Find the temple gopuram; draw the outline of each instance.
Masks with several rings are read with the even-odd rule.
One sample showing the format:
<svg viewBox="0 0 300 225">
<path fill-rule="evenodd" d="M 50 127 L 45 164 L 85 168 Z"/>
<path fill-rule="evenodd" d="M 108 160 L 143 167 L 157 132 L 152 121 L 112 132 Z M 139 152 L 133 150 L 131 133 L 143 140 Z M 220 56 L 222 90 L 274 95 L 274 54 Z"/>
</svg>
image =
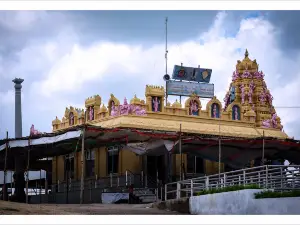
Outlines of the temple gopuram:
<svg viewBox="0 0 300 225">
<path fill-rule="evenodd" d="M 284 140 L 289 138 L 283 130 L 281 121 L 273 105 L 273 98 L 264 79 L 264 73 L 260 71 L 256 60 L 251 60 L 246 49 L 244 60 L 237 60 L 236 68 L 232 75 L 232 81 L 223 102 L 215 96 L 203 107 L 200 98 L 193 94 L 182 104 L 178 101 L 165 103 L 166 93 L 164 87 L 160 86 L 146 85 L 144 98 L 138 98 L 135 94 L 131 99 L 119 98 L 111 94 L 108 102 L 102 102 L 101 96 L 97 95 L 87 98 L 85 102 L 85 109 L 79 109 L 72 107 L 66 108 L 63 116 L 52 121 L 53 132 L 57 132 L 84 124 L 107 128 L 121 128 L 140 129 L 149 131 L 176 132 L 180 129 L 184 134 L 203 135 L 218 135 L 235 138 L 259 138 L 264 137 Z M 165 158 L 158 152 L 145 156 L 141 156 L 132 151 L 128 151 L 123 148 L 108 145 L 103 147 L 86 150 L 86 177 L 95 177 L 99 178 L 106 177 L 110 174 L 124 174 L 126 170 L 136 174 L 145 173 L 155 176 L 158 171 L 165 171 Z M 181 155 L 172 153 L 170 172 L 173 176 L 177 176 L 183 164 L 185 174 L 212 174 L 218 172 L 218 161 L 198 156 L 186 152 Z M 72 169 L 71 179 L 80 180 L 82 170 L 79 151 L 76 153 L 54 157 L 52 161 L 52 177 L 53 183 L 66 180 L 65 171 L 67 167 Z M 222 171 L 227 170 L 227 164 L 222 162 Z M 164 172 L 159 177 L 163 180 Z M 67 161 L 73 164 L 67 165 Z"/>
</svg>

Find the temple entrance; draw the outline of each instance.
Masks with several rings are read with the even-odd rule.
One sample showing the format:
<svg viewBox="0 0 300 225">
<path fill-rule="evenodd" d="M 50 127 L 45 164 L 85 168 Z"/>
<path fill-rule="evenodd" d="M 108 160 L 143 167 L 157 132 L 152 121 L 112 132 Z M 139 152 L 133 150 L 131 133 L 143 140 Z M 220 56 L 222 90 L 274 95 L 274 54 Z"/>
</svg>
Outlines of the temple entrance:
<svg viewBox="0 0 300 225">
<path fill-rule="evenodd" d="M 166 179 L 166 175 L 165 156 L 163 155 L 159 156 L 147 156 L 147 186 L 150 187 L 155 187 L 157 184 L 157 180 L 158 180 L 163 183 L 165 183 Z"/>
</svg>

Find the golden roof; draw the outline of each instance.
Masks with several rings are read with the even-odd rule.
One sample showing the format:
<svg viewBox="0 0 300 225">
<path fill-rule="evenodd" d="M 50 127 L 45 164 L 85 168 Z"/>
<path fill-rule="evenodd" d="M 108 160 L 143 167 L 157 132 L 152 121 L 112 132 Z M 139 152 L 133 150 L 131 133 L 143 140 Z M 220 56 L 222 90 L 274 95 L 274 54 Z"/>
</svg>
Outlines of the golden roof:
<svg viewBox="0 0 300 225">
<path fill-rule="evenodd" d="M 197 118 L 197 121 L 180 121 L 174 118 L 174 120 L 167 116 L 165 119 L 151 118 L 149 114 L 147 117 L 129 116 L 131 117 L 126 116 L 110 119 L 112 120 L 102 121 L 97 123 L 94 125 L 98 126 L 110 128 L 124 127 L 129 128 L 144 128 L 156 130 L 171 131 L 179 131 L 181 123 L 182 128 L 182 132 L 198 134 L 222 135 L 234 137 L 238 137 L 253 138 L 262 137 L 264 131 L 265 137 L 272 137 L 282 139 L 289 138 L 284 132 L 274 129 L 255 128 L 250 124 L 247 126 L 237 126 L 238 122 L 234 121 L 229 121 L 225 124 L 219 124 L 218 121 L 213 121 L 216 123 L 211 123 L 205 122 L 205 119 Z"/>
<path fill-rule="evenodd" d="M 177 98 L 176 101 L 172 104 L 172 108 L 182 108 L 182 105 L 178 102 Z"/>
<path fill-rule="evenodd" d="M 107 109 L 104 104 L 103 104 L 101 108 L 100 109 L 100 113 L 107 112 Z"/>
<path fill-rule="evenodd" d="M 134 105 L 141 104 L 141 100 L 139 98 L 138 99 L 136 95 L 133 96 L 135 97 L 131 99 L 130 104 L 136 104 Z"/>
<path fill-rule="evenodd" d="M 52 125 L 59 125 L 61 122 L 56 115 L 56 119 L 52 121 Z"/>
<path fill-rule="evenodd" d="M 247 48 L 245 52 L 245 57 L 242 61 L 238 60 L 237 62 L 236 69 L 239 73 L 243 73 L 246 69 L 247 70 L 250 72 L 257 72 L 258 70 L 258 65 L 255 59 L 253 61 L 248 57 L 249 55 Z"/>
</svg>

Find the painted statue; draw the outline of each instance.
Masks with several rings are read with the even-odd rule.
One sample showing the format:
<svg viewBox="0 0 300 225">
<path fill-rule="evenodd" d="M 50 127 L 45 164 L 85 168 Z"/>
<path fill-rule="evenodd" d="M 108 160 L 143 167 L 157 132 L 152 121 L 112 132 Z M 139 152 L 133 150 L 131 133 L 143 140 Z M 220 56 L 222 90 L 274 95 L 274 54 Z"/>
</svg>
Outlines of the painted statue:
<svg viewBox="0 0 300 225">
<path fill-rule="evenodd" d="M 254 84 L 253 80 L 250 82 L 248 95 L 249 103 L 250 104 L 252 104 L 252 100 L 253 92 L 255 88 L 255 84 Z"/>
<path fill-rule="evenodd" d="M 33 123 L 30 129 L 30 136 L 38 135 L 42 133 L 37 130 L 35 130 Z"/>
<path fill-rule="evenodd" d="M 244 84 L 241 84 L 240 87 L 241 92 L 241 96 L 242 104 L 244 104 L 245 100 L 245 89 Z"/>
<path fill-rule="evenodd" d="M 244 78 L 251 78 L 251 73 L 247 70 L 245 70 L 242 75 L 241 77 Z"/>
<path fill-rule="evenodd" d="M 239 74 L 237 70 L 235 72 L 234 70 L 232 77 L 232 81 L 234 81 L 238 79 L 239 78 Z"/>
<path fill-rule="evenodd" d="M 94 120 L 94 109 L 91 105 L 89 108 L 89 120 Z"/>
<path fill-rule="evenodd" d="M 224 108 L 224 112 L 226 110 L 229 104 L 229 102 L 230 96 L 228 92 L 227 92 L 223 100 L 224 100 L 225 105 Z"/>
<path fill-rule="evenodd" d="M 199 111 L 199 108 L 196 100 L 191 100 L 190 103 L 190 115 L 198 115 Z"/>
<path fill-rule="evenodd" d="M 259 96 L 259 100 L 262 105 L 265 104 L 267 96 L 266 95 L 265 89 L 263 89 Z"/>
<path fill-rule="evenodd" d="M 262 122 L 262 126 L 266 128 L 277 128 L 278 125 L 277 120 L 277 115 L 278 114 L 274 113 L 271 118 L 272 119 L 267 119 L 263 121 Z"/>
<path fill-rule="evenodd" d="M 131 107 L 131 112 L 135 114 L 135 115 L 142 116 L 146 115 L 146 110 L 141 107 L 142 106 L 136 105 L 138 106 L 133 105 L 129 106 Z"/>
<path fill-rule="evenodd" d="M 268 90 L 266 93 L 266 99 L 270 106 L 272 106 L 273 97 Z"/>
<path fill-rule="evenodd" d="M 124 98 L 124 102 L 123 105 L 120 106 L 120 115 L 128 115 L 130 111 L 130 105 L 128 103 L 126 98 Z"/>
<path fill-rule="evenodd" d="M 239 107 L 235 105 L 235 106 L 232 107 L 232 119 L 235 120 L 240 120 L 240 112 Z"/>
<path fill-rule="evenodd" d="M 119 112 L 118 114 L 118 107 L 116 106 L 115 105 L 114 101 L 111 101 L 111 116 L 118 116 Z"/>
<path fill-rule="evenodd" d="M 264 78 L 264 73 L 261 71 L 257 71 L 255 72 L 254 73 L 253 78 L 260 79 Z"/>
<path fill-rule="evenodd" d="M 160 110 L 160 105 L 161 103 L 159 98 L 157 97 L 152 97 L 152 110 L 155 112 L 159 112 Z"/>
<path fill-rule="evenodd" d="M 219 105 L 215 103 L 213 103 L 212 106 L 211 117 L 214 118 L 219 118 L 220 117 L 219 112 Z"/>
<path fill-rule="evenodd" d="M 74 116 L 73 112 L 70 112 L 69 117 L 69 125 L 72 126 L 74 125 Z"/>
</svg>

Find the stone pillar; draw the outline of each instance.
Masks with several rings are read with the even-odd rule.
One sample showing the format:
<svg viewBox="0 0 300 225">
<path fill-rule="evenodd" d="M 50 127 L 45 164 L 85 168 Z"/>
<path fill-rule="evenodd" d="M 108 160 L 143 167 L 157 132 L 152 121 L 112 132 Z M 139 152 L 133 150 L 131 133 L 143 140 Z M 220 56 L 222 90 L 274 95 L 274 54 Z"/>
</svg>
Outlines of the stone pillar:
<svg viewBox="0 0 300 225">
<path fill-rule="evenodd" d="M 15 138 L 19 138 L 22 137 L 22 118 L 21 101 L 21 93 L 22 85 L 21 85 L 24 80 L 24 79 L 19 78 L 15 78 L 13 81 L 15 84 L 15 121 Z"/>
<path fill-rule="evenodd" d="M 25 185 L 24 172 L 26 167 L 25 162 L 25 157 L 21 155 L 19 155 L 15 157 L 15 166 L 16 170 L 13 176 L 15 184 L 15 192 L 13 198 L 14 201 L 20 202 L 24 202 L 26 201 L 25 190 L 24 192 Z M 21 138 L 22 136 L 22 119 L 21 100 L 21 91 L 22 85 L 21 85 L 24 80 L 24 79 L 19 78 L 15 78 L 12 83 L 15 83 L 15 134 L 15 138 Z"/>
</svg>

